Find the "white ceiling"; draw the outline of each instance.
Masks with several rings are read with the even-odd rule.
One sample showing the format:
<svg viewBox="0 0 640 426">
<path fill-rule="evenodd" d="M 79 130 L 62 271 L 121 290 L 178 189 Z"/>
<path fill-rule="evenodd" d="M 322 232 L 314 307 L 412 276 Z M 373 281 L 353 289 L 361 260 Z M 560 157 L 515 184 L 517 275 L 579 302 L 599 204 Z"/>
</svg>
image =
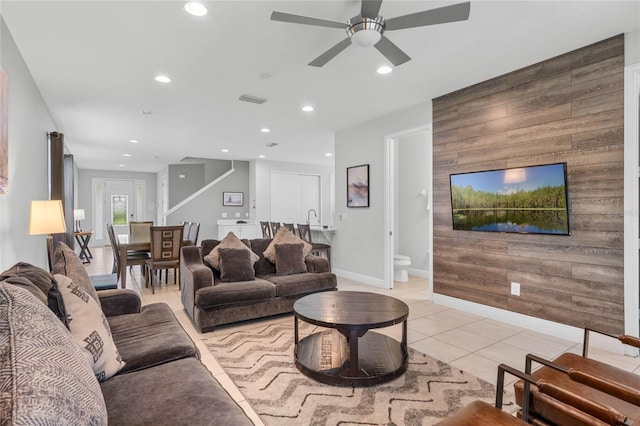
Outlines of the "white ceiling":
<svg viewBox="0 0 640 426">
<path fill-rule="evenodd" d="M 305 65 L 346 36 L 343 30 L 269 21 L 274 10 L 344 22 L 359 13 L 360 1 L 207 1 L 208 15 L 199 18 L 187 14 L 179 1 L 1 1 L 0 11 L 54 119 L 62 133 L 80 168 L 154 172 L 185 157 L 256 159 L 262 154 L 271 160 L 332 164 L 334 132 L 429 100 L 452 91 L 598 41 L 640 28 L 640 1 L 472 1 L 469 21 L 387 32 L 387 36 L 413 59 L 384 77 L 374 71 L 386 61 L 376 49 L 351 46 L 321 69 Z M 384 0 L 380 14 L 389 18 L 457 2 Z M 243 93 L 269 99 L 263 106 L 237 101 Z M 168 75 L 173 81 L 165 85 L 152 80 L 158 74 Z M 305 102 L 316 106 L 313 114 L 300 111 Z M 267 135 L 258 131 L 265 126 L 272 130 Z M 280 144 L 274 148 L 264 146 L 272 141 Z M 152 111 L 152 115 L 142 115 L 142 110 Z"/>
</svg>

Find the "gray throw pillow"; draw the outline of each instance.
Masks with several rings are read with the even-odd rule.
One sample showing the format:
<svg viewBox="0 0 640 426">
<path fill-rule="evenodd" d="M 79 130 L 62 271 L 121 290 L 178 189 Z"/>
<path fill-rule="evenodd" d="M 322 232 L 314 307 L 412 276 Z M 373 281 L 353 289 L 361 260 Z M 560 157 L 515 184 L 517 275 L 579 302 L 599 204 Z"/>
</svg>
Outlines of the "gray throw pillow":
<svg viewBox="0 0 640 426">
<path fill-rule="evenodd" d="M 91 280 L 84 265 L 78 255 L 68 246 L 62 242 L 59 242 L 55 252 L 54 259 L 53 274 L 57 274 L 64 275 L 70 278 L 73 282 L 84 290 L 97 302 L 98 306 L 101 306 L 101 303 Z"/>
<path fill-rule="evenodd" d="M 253 265 L 254 264 L 250 250 L 233 248 L 222 248 L 218 251 L 219 255 L 219 264 L 221 277 L 221 281 L 228 282 L 249 281 L 255 279 L 255 271 Z"/>
<path fill-rule="evenodd" d="M 297 244 L 275 244 L 276 260 L 276 274 L 280 276 L 286 275 L 290 275 L 307 272 L 304 253 L 304 245 L 301 243 Z"/>
<path fill-rule="evenodd" d="M 89 365 L 69 332 L 50 310 L 27 290 L 0 281 L 0 361 L 0 423 L 12 425 L 24 424 L 41 425 L 50 424 L 107 425 L 107 412 L 101 389 Z"/>
</svg>

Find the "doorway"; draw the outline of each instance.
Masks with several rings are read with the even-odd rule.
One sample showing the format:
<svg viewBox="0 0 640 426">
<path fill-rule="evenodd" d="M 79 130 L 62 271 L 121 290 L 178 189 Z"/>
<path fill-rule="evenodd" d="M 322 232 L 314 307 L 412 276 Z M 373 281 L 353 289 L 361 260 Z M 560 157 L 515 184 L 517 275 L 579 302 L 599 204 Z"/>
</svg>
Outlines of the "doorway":
<svg viewBox="0 0 640 426">
<path fill-rule="evenodd" d="M 412 265 L 409 270 L 410 274 L 418 275 L 427 279 L 429 283 L 433 283 L 432 252 L 432 239 L 433 219 L 431 202 L 432 198 L 432 139 L 431 126 L 429 125 L 386 136 L 385 159 L 385 232 L 386 237 L 384 250 L 385 262 L 384 275 L 386 288 L 392 289 L 394 285 L 394 254 L 410 256 Z M 411 155 L 411 145 L 421 147 L 421 155 Z M 432 294 L 432 286 L 428 286 L 429 299 Z M 401 147 L 404 141 L 406 151 Z"/>
<path fill-rule="evenodd" d="M 110 245 L 106 229 L 106 223 L 113 223 L 115 235 L 129 235 L 129 221 L 144 220 L 145 193 L 146 187 L 144 181 L 136 180 L 118 179 L 92 178 L 92 201 L 93 221 L 95 233 L 92 242 L 96 245 Z"/>
</svg>

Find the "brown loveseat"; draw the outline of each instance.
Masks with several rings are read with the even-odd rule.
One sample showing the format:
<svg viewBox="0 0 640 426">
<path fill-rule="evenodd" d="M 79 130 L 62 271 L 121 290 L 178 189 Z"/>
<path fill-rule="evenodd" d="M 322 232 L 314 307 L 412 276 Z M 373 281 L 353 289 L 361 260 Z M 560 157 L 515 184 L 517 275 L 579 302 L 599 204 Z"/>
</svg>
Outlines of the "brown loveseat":
<svg viewBox="0 0 640 426">
<path fill-rule="evenodd" d="M 337 290 L 337 282 L 335 274 L 331 273 L 327 259 L 310 254 L 305 258 L 306 272 L 289 275 L 277 275 L 276 265 L 264 257 L 263 253 L 271 243 L 271 239 L 242 240 L 259 258 L 254 267 L 256 279 L 245 281 L 223 282 L 219 271 L 202 260 L 221 241 L 215 240 L 203 240 L 200 247 L 188 246 L 181 248 L 181 265 L 180 276 L 182 288 L 181 296 L 184 307 L 197 329 L 202 333 L 210 331 L 219 325 L 284 313 L 291 312 L 295 301 L 302 296 L 322 291 Z"/>
<path fill-rule="evenodd" d="M 25 263 L 19 263 L 0 275 L 0 424 L 61 424 L 128 425 L 252 425 L 250 419 L 201 362 L 198 349 L 179 323 L 167 304 L 158 303 L 142 306 L 139 296 L 132 290 L 104 290 L 97 293 L 102 311 L 108 322 L 112 338 L 125 365 L 117 374 L 101 382 L 97 379 L 65 324 L 81 320 L 66 313 L 62 299 L 56 295 L 57 283 L 47 271 Z"/>
</svg>

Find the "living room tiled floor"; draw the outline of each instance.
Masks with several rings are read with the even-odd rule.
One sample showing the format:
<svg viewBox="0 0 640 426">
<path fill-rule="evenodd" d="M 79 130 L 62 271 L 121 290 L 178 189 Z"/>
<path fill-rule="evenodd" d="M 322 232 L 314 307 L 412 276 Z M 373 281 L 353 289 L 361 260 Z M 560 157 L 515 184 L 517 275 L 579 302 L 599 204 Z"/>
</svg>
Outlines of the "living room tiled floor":
<svg viewBox="0 0 640 426">
<path fill-rule="evenodd" d="M 411 276 L 409 283 L 396 283 L 394 290 L 384 290 L 338 277 L 338 290 L 366 291 L 390 295 L 404 301 L 409 305 L 408 336 L 409 346 L 415 349 L 495 384 L 498 364 L 503 363 L 522 370 L 526 353 L 534 353 L 551 360 L 566 351 L 581 353 L 581 342 L 574 342 L 457 310 L 428 301 L 428 280 Z M 172 284 L 162 284 L 153 295 L 151 289 L 144 286 L 139 267 L 134 267 L 134 273 L 127 279 L 128 288 L 134 289 L 140 294 L 143 304 L 165 302 L 170 306 L 185 329 L 196 343 L 201 353 L 202 360 L 216 378 L 251 417 L 256 425 L 263 424 L 206 347 L 206 337 L 212 333 L 201 334 L 196 331 L 183 308 L 177 286 Z M 640 359 L 621 355 L 592 347 L 589 356 L 640 375 Z M 91 249 L 94 256 L 92 263 L 86 266 L 90 275 L 110 273 L 112 266 L 112 253 L 110 247 Z M 291 315 L 281 315 L 276 317 L 221 327 L 217 330 L 251 326 L 261 323 L 291 321 Z M 401 331 L 400 325 L 380 330 L 399 339 Z"/>
</svg>

